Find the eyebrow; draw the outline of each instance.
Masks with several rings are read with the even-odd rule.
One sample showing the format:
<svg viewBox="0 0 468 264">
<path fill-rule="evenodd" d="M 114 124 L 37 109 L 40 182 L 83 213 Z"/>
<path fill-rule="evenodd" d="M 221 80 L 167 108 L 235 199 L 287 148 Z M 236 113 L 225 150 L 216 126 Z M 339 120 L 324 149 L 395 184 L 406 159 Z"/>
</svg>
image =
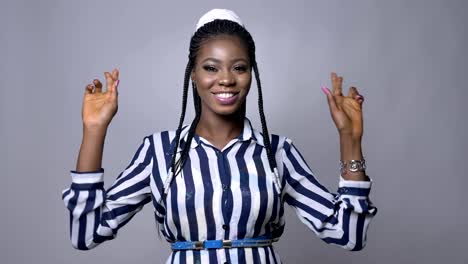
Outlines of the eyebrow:
<svg viewBox="0 0 468 264">
<path fill-rule="evenodd" d="M 216 63 L 221 63 L 221 60 L 215 58 L 209 57 L 205 59 L 202 62 L 202 63 L 208 61 L 212 61 Z M 235 58 L 237 59 L 232 59 L 231 62 L 233 63 L 239 61 L 244 61 L 245 63 L 249 63 L 247 62 L 249 61 L 243 58 Z"/>
</svg>

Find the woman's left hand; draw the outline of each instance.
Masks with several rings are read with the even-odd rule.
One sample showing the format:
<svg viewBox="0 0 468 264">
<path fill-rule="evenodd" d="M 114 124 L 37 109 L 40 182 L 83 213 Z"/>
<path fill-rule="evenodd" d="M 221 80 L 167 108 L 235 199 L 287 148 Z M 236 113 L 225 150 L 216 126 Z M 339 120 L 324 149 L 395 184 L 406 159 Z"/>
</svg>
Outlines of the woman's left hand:
<svg viewBox="0 0 468 264">
<path fill-rule="evenodd" d="M 359 94 L 356 87 L 350 87 L 347 96 L 343 96 L 342 89 L 343 77 L 339 76 L 334 72 L 331 72 L 331 78 L 333 89 L 331 92 L 327 87 L 322 87 L 323 92 L 326 94 L 332 118 L 339 132 L 340 136 L 349 137 L 352 139 L 360 140 L 362 136 L 363 132 L 362 104 L 364 100 L 363 96 Z"/>
</svg>

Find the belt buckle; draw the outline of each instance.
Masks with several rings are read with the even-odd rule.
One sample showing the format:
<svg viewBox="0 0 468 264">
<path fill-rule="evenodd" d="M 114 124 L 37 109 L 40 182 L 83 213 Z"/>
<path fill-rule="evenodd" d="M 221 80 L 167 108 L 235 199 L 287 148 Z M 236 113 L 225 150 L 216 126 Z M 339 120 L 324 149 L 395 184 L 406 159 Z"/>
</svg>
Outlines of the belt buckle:
<svg viewBox="0 0 468 264">
<path fill-rule="evenodd" d="M 204 241 L 196 241 L 194 242 L 195 248 L 195 250 L 200 250 L 204 249 Z"/>
<path fill-rule="evenodd" d="M 223 249 L 224 248 L 232 248 L 232 241 L 230 240 L 222 240 Z"/>
<path fill-rule="evenodd" d="M 273 240 L 269 239 L 269 240 L 261 241 L 257 244 L 260 246 L 268 246 L 272 245 Z"/>
</svg>

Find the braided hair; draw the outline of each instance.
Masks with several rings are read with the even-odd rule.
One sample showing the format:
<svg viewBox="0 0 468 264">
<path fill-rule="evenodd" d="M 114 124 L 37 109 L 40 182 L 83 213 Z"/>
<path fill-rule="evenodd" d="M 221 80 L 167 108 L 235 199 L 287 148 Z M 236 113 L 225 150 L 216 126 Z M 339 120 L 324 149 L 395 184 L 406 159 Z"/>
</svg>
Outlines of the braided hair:
<svg viewBox="0 0 468 264">
<path fill-rule="evenodd" d="M 185 144 L 179 158 L 176 162 L 177 151 L 179 147 L 180 136 L 185 116 L 187 103 L 187 96 L 191 74 L 194 68 L 198 52 L 204 41 L 222 35 L 237 36 L 244 43 L 247 48 L 249 60 L 254 72 L 258 90 L 258 106 L 261 120 L 263 141 L 266 148 L 269 164 L 272 172 L 276 171 L 277 176 L 276 161 L 272 152 L 271 144 L 263 109 L 263 102 L 260 79 L 255 54 L 255 44 L 249 32 L 244 27 L 233 21 L 222 19 L 216 19 L 216 20 L 206 23 L 195 32 L 191 39 L 187 65 L 185 71 L 182 104 L 182 111 L 175 137 L 175 144 L 173 152 L 170 171 L 167 180 L 166 189 L 162 190 L 160 201 L 165 200 L 165 196 L 168 190 L 173 177 L 176 177 L 182 170 L 187 157 L 194 134 L 201 115 L 201 101 L 196 88 L 196 84 L 192 81 L 193 100 L 195 111 L 195 117 L 190 126 Z M 244 101 L 241 107 L 240 112 L 241 116 L 245 117 L 246 109 L 246 101 Z"/>
</svg>

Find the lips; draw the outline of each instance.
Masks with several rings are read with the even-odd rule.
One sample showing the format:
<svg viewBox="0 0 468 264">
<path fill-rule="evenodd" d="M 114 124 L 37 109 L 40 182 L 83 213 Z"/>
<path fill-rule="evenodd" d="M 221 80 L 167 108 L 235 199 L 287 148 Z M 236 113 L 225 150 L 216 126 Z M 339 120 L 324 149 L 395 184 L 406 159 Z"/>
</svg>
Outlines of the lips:
<svg viewBox="0 0 468 264">
<path fill-rule="evenodd" d="M 212 93 L 217 101 L 221 104 L 225 105 L 229 105 L 235 103 L 235 102 L 239 96 L 238 97 L 239 92 L 219 92 L 217 93 Z"/>
</svg>

